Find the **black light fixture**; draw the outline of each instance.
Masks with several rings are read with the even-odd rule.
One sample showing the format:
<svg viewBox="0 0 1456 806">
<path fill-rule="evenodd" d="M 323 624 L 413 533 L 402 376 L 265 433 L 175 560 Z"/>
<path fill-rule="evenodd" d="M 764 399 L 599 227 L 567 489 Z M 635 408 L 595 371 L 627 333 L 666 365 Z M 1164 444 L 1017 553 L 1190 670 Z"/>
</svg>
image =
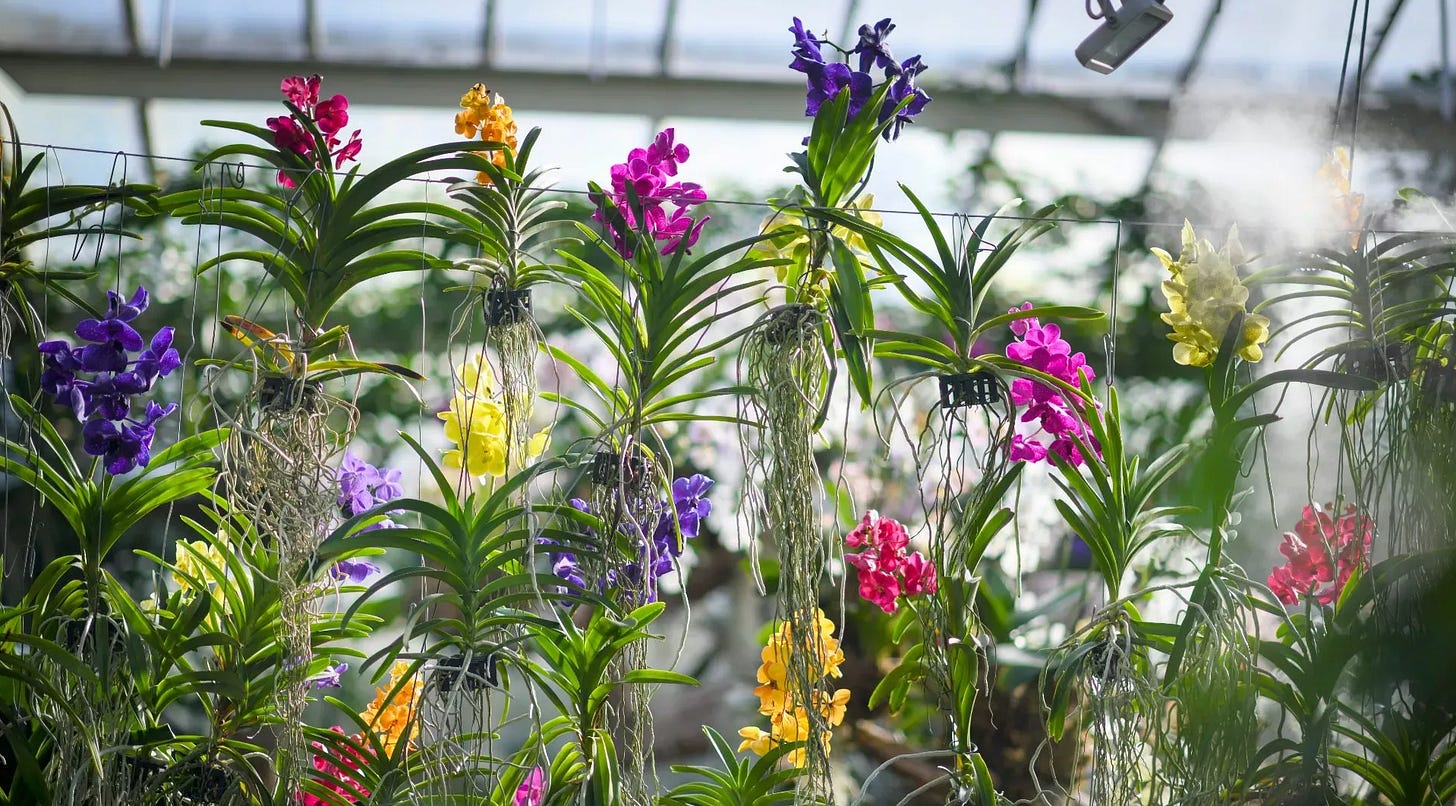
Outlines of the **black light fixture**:
<svg viewBox="0 0 1456 806">
<path fill-rule="evenodd" d="M 1077 47 L 1076 56 L 1083 66 L 1103 74 L 1111 74 L 1173 18 L 1172 12 L 1159 0 L 1122 0 L 1120 9 L 1114 9 L 1112 0 L 1096 0 L 1101 9 L 1100 15 L 1092 12 L 1091 0 L 1087 0 L 1088 15 L 1094 19 L 1102 19 L 1102 24 Z"/>
</svg>

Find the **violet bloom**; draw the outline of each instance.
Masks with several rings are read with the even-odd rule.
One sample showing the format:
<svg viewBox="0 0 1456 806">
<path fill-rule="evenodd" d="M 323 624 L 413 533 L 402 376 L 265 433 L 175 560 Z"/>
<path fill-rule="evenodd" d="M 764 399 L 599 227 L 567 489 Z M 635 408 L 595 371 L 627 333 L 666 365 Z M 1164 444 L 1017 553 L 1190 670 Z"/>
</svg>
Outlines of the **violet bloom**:
<svg viewBox="0 0 1456 806">
<path fill-rule="evenodd" d="M 349 451 L 345 456 L 337 475 L 339 493 L 336 500 L 343 517 L 350 518 L 403 496 L 400 471 L 396 469 L 375 467 Z M 361 531 L 370 531 L 382 528 L 393 528 L 397 525 L 386 519 L 366 527 Z"/>
<path fill-rule="evenodd" d="M 893 71 L 897 66 L 892 54 L 885 42 L 885 40 L 895 27 L 890 18 L 885 18 L 871 26 L 867 24 L 861 25 L 858 30 L 859 42 L 850 52 L 860 56 L 859 68 L 860 72 L 867 73 L 873 66 Z"/>
<path fill-rule="evenodd" d="M 916 86 L 915 77 L 927 68 L 921 61 L 921 57 L 917 55 L 906 61 L 897 68 L 897 73 L 883 103 L 879 118 L 882 123 L 894 116 L 893 120 L 881 134 L 887 142 L 897 139 L 905 125 L 911 122 L 914 117 L 919 114 L 932 99 L 921 89 Z"/>
<path fill-rule="evenodd" d="M 839 62 L 825 65 L 810 65 L 806 71 L 808 78 L 808 88 L 806 96 L 806 116 L 816 116 L 824 103 L 831 101 L 847 88 L 850 94 L 847 118 L 852 119 L 863 107 L 873 93 L 873 80 L 867 73 L 852 71 L 848 65 Z"/>
<path fill-rule="evenodd" d="M 825 61 L 819 46 L 826 41 L 805 30 L 800 18 L 795 17 L 789 31 L 795 35 L 795 44 L 792 50 L 795 60 L 788 66 L 792 69 L 801 72 L 806 72 L 809 65 L 823 65 Z"/>
<path fill-rule="evenodd" d="M 177 410 L 177 404 L 173 403 L 164 407 L 149 401 L 142 420 L 125 419 L 120 422 L 106 419 L 94 419 L 87 421 L 83 429 L 83 449 L 90 455 L 102 458 L 107 472 L 112 475 L 121 475 L 148 463 L 150 459 L 150 447 L 155 435 L 155 422 Z"/>
<path fill-rule="evenodd" d="M 349 668 L 348 662 L 341 662 L 336 665 L 327 667 L 312 679 L 313 688 L 342 688 L 341 674 Z"/>
<path fill-rule="evenodd" d="M 351 452 L 347 452 L 336 475 L 340 490 L 337 502 L 346 516 L 350 517 L 374 507 L 373 486 L 379 484 L 379 470 Z"/>
<path fill-rule="evenodd" d="M 598 585 L 603 594 L 615 590 L 619 597 L 625 595 L 633 597 L 629 604 L 646 604 L 657 600 L 660 577 L 672 572 L 684 547 L 677 535 L 689 540 L 699 535 L 703 519 L 711 513 L 712 505 L 705 495 L 715 482 L 703 474 L 675 479 L 671 487 L 671 499 L 660 501 L 656 509 L 657 515 L 650 535 L 644 533 L 636 524 L 625 523 L 618 527 L 625 542 L 634 547 L 631 560 L 607 569 Z M 550 555 L 553 575 L 578 588 L 586 588 L 587 581 L 574 555 L 568 552 L 554 551 Z M 580 499 L 570 499 L 569 504 L 580 511 L 591 512 L 590 504 Z M 552 541 L 542 538 L 538 544 L 559 549 Z"/>
<path fill-rule="evenodd" d="M 347 581 L 353 584 L 361 584 L 376 574 L 380 573 L 381 569 L 378 565 L 366 559 L 360 558 L 350 558 L 337 561 L 330 569 L 330 574 L 336 581 Z"/>
<path fill-rule="evenodd" d="M 75 330 L 77 336 L 90 343 L 75 349 L 66 341 L 54 340 L 37 345 L 43 364 L 41 387 L 57 404 L 71 408 L 83 425 L 83 449 L 90 455 L 102 458 L 107 473 L 117 476 L 148 463 L 157 421 L 176 410 L 176 404 L 164 406 L 149 401 L 140 420 L 130 417 L 133 397 L 151 390 L 157 380 L 180 368 L 181 358 L 173 344 L 174 328 L 164 327 L 147 344 L 131 323 L 149 307 L 149 293 L 140 285 L 130 298 L 124 299 L 114 291 L 108 293 L 108 308 L 104 317 L 84 319 Z M 131 353 L 141 351 L 135 360 Z"/>
</svg>

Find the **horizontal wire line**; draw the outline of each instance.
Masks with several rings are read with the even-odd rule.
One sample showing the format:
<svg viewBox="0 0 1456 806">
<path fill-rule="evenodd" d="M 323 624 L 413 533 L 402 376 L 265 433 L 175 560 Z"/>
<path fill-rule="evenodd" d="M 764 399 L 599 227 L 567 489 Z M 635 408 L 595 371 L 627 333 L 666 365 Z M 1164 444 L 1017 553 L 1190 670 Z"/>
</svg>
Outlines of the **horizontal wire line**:
<svg viewBox="0 0 1456 806">
<path fill-rule="evenodd" d="M 0 137 L 0 143 L 47 150 L 101 155 L 127 159 L 134 158 L 152 161 L 166 161 L 186 163 L 195 167 L 214 165 L 225 169 L 248 168 L 268 172 L 280 170 L 275 165 L 250 163 L 241 161 L 205 160 L 178 156 L 8 140 Z M 1023 222 L 1036 221 L 1064 224 L 1116 225 L 1182 229 L 1184 222 L 1155 221 L 1112 218 L 1038 217 L 1003 213 L 986 214 L 951 212 L 931 212 L 932 217 L 943 218 L 963 217 Z M 1440 236 L 1454 234 L 1449 232 L 1426 230 L 1379 229 L 1358 230 L 1315 227 L 1314 232 L 1338 234 L 1372 233 Z M 768 202 L 708 197 L 705 202 L 717 205 L 761 208 L 771 213 L 780 211 Z M 568 195 L 590 197 L 591 191 L 565 188 L 548 185 L 533 189 Z M 872 212 L 883 215 L 918 215 L 917 211 L 883 208 L 855 208 L 860 212 Z M 1287 227 L 1251 225 L 1239 223 L 1240 231 L 1281 231 Z M 414 176 L 403 180 L 427 184 L 453 184 L 445 180 Z M 670 200 L 677 197 L 643 197 L 650 199 Z M 372 172 L 360 171 L 362 177 Z"/>
</svg>

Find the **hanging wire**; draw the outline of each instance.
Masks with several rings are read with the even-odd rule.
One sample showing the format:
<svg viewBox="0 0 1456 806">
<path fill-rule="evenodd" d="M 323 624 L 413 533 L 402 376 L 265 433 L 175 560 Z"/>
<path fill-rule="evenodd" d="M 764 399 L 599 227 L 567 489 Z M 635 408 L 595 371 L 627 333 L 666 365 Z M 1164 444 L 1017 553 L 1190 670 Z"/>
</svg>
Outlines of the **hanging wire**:
<svg viewBox="0 0 1456 806">
<path fill-rule="evenodd" d="M 958 215 L 972 215 L 976 217 L 1008 222 L 1039 221 L 1068 224 L 1099 224 L 1181 230 L 1185 221 L 1160 221 L 1130 218 L 1105 218 L 1060 216 L 1056 217 L 1039 217 L 1001 212 L 959 212 L 941 211 L 931 213 L 935 217 L 948 219 Z M 203 163 L 193 158 L 141 152 L 122 152 L 84 147 L 36 143 L 21 140 L 17 144 L 22 146 L 77 153 L 102 154 L 113 156 L 121 154 L 134 158 L 169 161 L 199 166 Z M 738 199 L 710 197 L 704 202 L 718 205 L 760 209 L 768 213 L 778 213 L 779 209 L 769 202 Z M 244 169 L 276 170 L 275 166 L 237 161 L 230 161 L 223 163 L 212 163 L 225 166 L 240 178 Z M 566 196 L 591 198 L 591 191 L 550 186 L 543 186 L 532 190 L 546 190 Z M 862 210 L 886 215 L 914 215 L 916 211 L 892 208 L 873 207 Z M 407 182 L 449 185 L 451 180 L 425 177 L 407 177 L 403 181 Z M 1389 233 L 1441 235 L 1450 233 L 1416 230 L 1381 230 Z M 1265 229 L 1274 230 L 1275 226 L 1241 225 L 1241 230 L 1257 232 Z M 1346 229 L 1328 228 L 1329 233 L 1346 233 Z M 359 177 L 368 176 L 370 172 L 360 171 Z M 240 179 L 233 179 L 234 185 L 239 187 Z"/>
</svg>

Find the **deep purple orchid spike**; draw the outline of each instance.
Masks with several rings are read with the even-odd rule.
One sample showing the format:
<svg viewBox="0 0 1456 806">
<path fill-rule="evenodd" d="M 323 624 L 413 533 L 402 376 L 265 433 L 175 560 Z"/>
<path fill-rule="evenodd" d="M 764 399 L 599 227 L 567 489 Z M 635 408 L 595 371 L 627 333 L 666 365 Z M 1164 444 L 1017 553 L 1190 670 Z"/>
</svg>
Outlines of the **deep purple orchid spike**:
<svg viewBox="0 0 1456 806">
<path fill-rule="evenodd" d="M 897 70 L 899 67 L 885 41 L 895 27 L 890 18 L 884 18 L 872 26 L 867 24 L 861 25 L 858 30 L 859 40 L 857 46 L 849 52 L 860 55 L 859 70 L 866 73 L 874 66 L 891 71 Z"/>
<path fill-rule="evenodd" d="M 795 60 L 788 66 L 793 70 L 805 72 L 810 65 L 824 65 L 825 61 L 819 46 L 825 42 L 804 28 L 803 22 L 799 18 L 793 17 L 793 24 L 788 30 L 794 34 L 795 42 L 792 52 Z"/>
</svg>

